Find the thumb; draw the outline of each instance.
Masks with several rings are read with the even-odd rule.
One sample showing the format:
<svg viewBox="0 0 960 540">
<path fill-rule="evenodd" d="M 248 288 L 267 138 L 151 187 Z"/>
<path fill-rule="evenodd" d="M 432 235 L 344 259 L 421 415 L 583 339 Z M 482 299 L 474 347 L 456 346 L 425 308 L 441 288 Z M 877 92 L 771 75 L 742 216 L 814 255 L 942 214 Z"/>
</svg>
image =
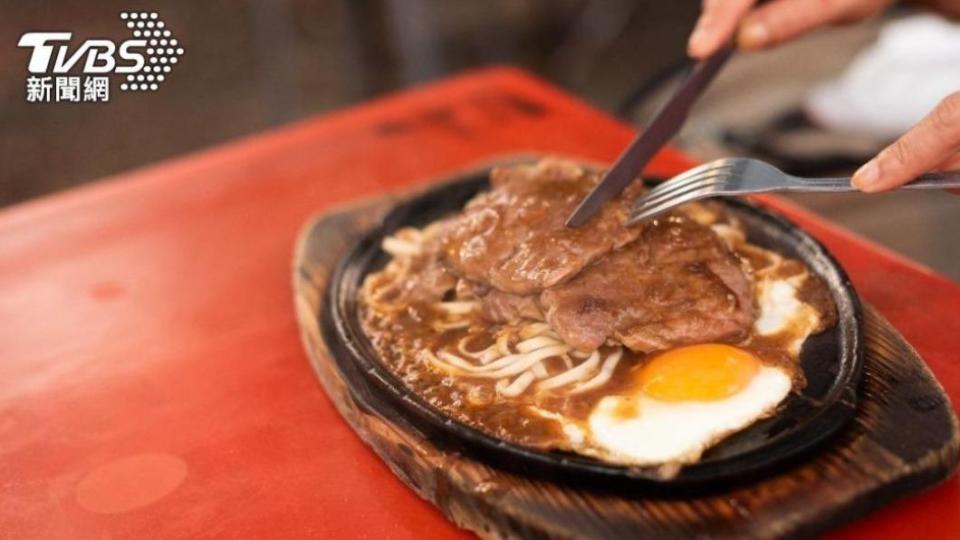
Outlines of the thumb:
<svg viewBox="0 0 960 540">
<path fill-rule="evenodd" d="M 936 169 L 955 156 L 960 148 L 960 91 L 950 95 L 940 102 L 934 110 L 898 140 L 883 150 L 874 158 L 855 173 L 852 179 L 853 186 L 866 192 L 876 192 L 891 189 L 907 183 L 925 172 Z"/>
</svg>

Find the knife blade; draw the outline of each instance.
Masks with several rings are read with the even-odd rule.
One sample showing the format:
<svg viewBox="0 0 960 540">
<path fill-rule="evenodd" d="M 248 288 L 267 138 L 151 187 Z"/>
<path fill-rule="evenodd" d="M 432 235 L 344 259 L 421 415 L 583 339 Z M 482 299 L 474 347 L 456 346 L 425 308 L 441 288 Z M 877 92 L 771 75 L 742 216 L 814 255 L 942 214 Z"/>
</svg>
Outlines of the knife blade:
<svg viewBox="0 0 960 540">
<path fill-rule="evenodd" d="M 646 164 L 682 127 L 692 106 L 721 69 L 734 51 L 733 46 L 727 46 L 697 64 L 691 73 L 671 98 L 660 110 L 644 131 L 627 147 L 601 181 L 584 199 L 567 219 L 566 227 L 579 227 L 598 212 L 603 203 L 620 194 L 630 182 L 637 178 Z"/>
</svg>

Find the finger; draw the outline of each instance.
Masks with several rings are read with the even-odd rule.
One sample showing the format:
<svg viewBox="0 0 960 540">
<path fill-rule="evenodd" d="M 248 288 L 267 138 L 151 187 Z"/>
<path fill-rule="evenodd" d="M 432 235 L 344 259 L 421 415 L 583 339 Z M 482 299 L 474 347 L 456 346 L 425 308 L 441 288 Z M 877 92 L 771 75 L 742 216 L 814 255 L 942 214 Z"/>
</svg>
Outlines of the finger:
<svg viewBox="0 0 960 540">
<path fill-rule="evenodd" d="M 960 172 L 960 152 L 952 156 L 940 164 L 937 168 L 937 170 L 948 172 Z M 960 188 L 958 188 L 945 190 L 955 194 L 960 195 Z"/>
<path fill-rule="evenodd" d="M 873 192 L 887 190 L 908 182 L 923 173 L 942 166 L 946 161 L 951 160 L 960 149 L 960 91 L 948 96 L 938 104 L 934 110 L 897 141 L 883 150 L 873 159 L 858 170 L 852 180 L 854 186 L 866 192 Z"/>
<path fill-rule="evenodd" d="M 935 170 L 956 172 L 960 171 L 960 152 L 951 156 L 937 166 Z"/>
<path fill-rule="evenodd" d="M 758 8 L 748 15 L 740 26 L 737 37 L 738 45 L 744 49 L 757 49 L 771 46 L 788 40 L 830 23 L 847 22 L 864 19 L 884 9 L 893 0 L 776 0 Z"/>
<path fill-rule="evenodd" d="M 695 58 L 705 58 L 717 50 L 725 43 L 732 38 L 740 21 L 750 8 L 755 4 L 757 0 L 704 0 L 702 13 L 696 24 L 688 42 L 688 54 Z"/>
</svg>

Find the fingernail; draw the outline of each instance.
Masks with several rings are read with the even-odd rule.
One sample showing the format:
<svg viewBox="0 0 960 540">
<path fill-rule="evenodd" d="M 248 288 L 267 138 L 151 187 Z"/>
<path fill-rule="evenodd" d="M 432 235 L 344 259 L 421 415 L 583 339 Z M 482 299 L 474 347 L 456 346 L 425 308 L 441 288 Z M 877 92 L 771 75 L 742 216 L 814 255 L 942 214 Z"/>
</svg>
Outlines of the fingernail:
<svg viewBox="0 0 960 540">
<path fill-rule="evenodd" d="M 740 46 L 747 49 L 763 47 L 768 43 L 770 36 L 769 32 L 766 26 L 759 22 L 753 22 L 745 25 L 742 29 L 739 36 Z"/>
<path fill-rule="evenodd" d="M 856 171 L 853 176 L 851 182 L 853 186 L 863 191 L 869 192 L 876 187 L 880 177 L 879 167 L 876 160 L 871 160 Z"/>
<path fill-rule="evenodd" d="M 688 53 L 692 56 L 699 56 L 702 48 L 703 48 L 705 39 L 707 35 L 703 24 L 697 24 L 688 41 Z"/>
</svg>

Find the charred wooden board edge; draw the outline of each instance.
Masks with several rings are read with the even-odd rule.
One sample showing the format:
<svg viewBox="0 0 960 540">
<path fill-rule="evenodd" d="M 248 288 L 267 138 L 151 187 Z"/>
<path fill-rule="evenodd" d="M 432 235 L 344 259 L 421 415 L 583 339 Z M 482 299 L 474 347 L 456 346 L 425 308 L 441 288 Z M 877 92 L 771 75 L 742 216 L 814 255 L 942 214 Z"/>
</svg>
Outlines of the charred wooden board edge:
<svg viewBox="0 0 960 540">
<path fill-rule="evenodd" d="M 895 499 L 922 490 L 948 477 L 957 467 L 960 444 L 956 417 L 946 395 L 912 348 L 875 310 L 865 305 L 866 364 L 863 383 L 864 394 L 852 425 L 818 456 L 770 478 L 720 494 L 682 499 L 631 498 L 586 492 L 499 471 L 456 454 L 439 452 L 422 433 L 399 417 L 377 414 L 351 390 L 328 356 L 318 320 L 328 273 L 356 236 L 377 222 L 396 199 L 381 198 L 315 217 L 299 236 L 294 259 L 293 280 L 296 312 L 304 345 L 321 384 L 342 416 L 403 482 L 443 511 L 455 523 L 484 537 L 539 537 L 548 536 L 614 538 L 629 535 L 707 535 L 715 537 L 753 536 L 758 537 L 809 536 L 853 519 Z M 905 438 L 905 425 L 915 429 Z"/>
</svg>

